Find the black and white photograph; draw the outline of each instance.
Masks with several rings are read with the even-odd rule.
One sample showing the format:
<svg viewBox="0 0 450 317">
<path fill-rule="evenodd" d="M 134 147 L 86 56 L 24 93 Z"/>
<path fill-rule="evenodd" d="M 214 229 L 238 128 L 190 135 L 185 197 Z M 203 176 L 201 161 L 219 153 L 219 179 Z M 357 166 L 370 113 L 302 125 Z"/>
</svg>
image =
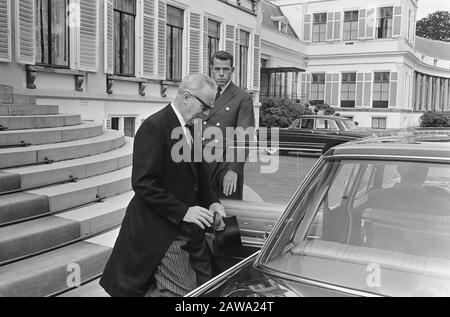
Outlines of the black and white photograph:
<svg viewBox="0 0 450 317">
<path fill-rule="evenodd" d="M 170 298 L 156 306 L 170 312 L 209 314 L 216 312 L 280 312 L 283 308 L 280 299 L 306 297 L 450 297 L 450 1 L 441 0 L 0 0 L 0 297 L 120 298 Z"/>
</svg>

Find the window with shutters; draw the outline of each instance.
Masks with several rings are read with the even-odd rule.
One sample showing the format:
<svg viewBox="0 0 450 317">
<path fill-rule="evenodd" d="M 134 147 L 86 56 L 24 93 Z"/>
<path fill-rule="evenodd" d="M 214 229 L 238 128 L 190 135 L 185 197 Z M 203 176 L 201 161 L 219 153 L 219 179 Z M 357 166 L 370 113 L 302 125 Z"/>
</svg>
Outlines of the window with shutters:
<svg viewBox="0 0 450 317">
<path fill-rule="evenodd" d="M 342 75 L 341 90 L 341 107 L 350 108 L 354 108 L 355 106 L 356 92 L 356 73 L 343 73 Z"/>
<path fill-rule="evenodd" d="M 114 72 L 119 75 L 128 76 L 135 76 L 135 33 L 136 11 L 136 0 L 114 0 L 114 31 L 115 41 L 114 39 L 115 47 L 115 65 Z"/>
<path fill-rule="evenodd" d="M 377 22 L 377 38 L 391 38 L 392 36 L 393 24 L 393 7 L 381 7 L 383 8 L 378 8 L 377 17 L 378 17 Z"/>
<path fill-rule="evenodd" d="M 167 42 L 166 78 L 167 80 L 176 81 L 182 81 L 182 62 L 183 58 L 182 54 L 183 50 L 183 40 L 184 18 L 184 11 L 178 8 L 167 5 Z"/>
<path fill-rule="evenodd" d="M 67 0 L 36 0 L 36 4 L 35 11 L 36 17 L 35 21 L 36 25 L 36 30 L 35 34 L 36 42 L 36 64 L 47 66 L 68 68 L 70 59 L 69 42 L 68 7 L 69 1 Z"/>
<path fill-rule="evenodd" d="M 323 73 L 321 74 L 312 74 L 311 94 L 310 101 L 311 104 L 323 104 L 324 102 L 325 79 L 325 74 Z"/>
<path fill-rule="evenodd" d="M 209 19 L 208 22 L 208 65 L 209 69 L 208 70 L 208 75 L 211 76 L 211 67 L 209 67 L 212 63 L 212 56 L 213 56 L 215 52 L 219 50 L 220 36 L 220 23 Z"/>
<path fill-rule="evenodd" d="M 373 108 L 388 108 L 389 100 L 389 92 L 390 76 L 390 72 L 378 72 L 374 73 L 373 96 Z"/>
<path fill-rule="evenodd" d="M 242 30 L 240 30 L 239 53 L 239 66 L 240 70 L 239 79 L 239 86 L 245 88 L 247 88 L 248 78 L 248 69 L 249 53 L 250 33 Z"/>
<path fill-rule="evenodd" d="M 387 125 L 387 118 L 385 117 L 372 117 L 372 128 L 375 129 L 386 129 Z"/>
<path fill-rule="evenodd" d="M 346 11 L 344 14 L 344 41 L 356 40 L 358 37 L 358 12 L 357 10 L 355 11 Z"/>
<path fill-rule="evenodd" d="M 312 38 L 312 42 L 322 42 L 326 41 L 326 30 L 327 14 L 325 13 L 316 13 L 318 14 L 313 14 L 313 25 Z"/>
</svg>

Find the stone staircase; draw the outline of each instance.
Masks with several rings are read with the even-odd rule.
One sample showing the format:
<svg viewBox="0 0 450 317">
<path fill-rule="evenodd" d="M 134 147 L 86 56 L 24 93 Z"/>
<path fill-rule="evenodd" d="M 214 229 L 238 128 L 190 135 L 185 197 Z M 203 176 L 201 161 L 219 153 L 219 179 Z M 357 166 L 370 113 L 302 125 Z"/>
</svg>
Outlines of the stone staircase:
<svg viewBox="0 0 450 317">
<path fill-rule="evenodd" d="M 123 133 L 104 129 L 101 123 L 82 121 L 79 114 L 60 114 L 57 105 L 37 105 L 34 97 L 15 95 L 11 87 L 0 85 L 0 296 L 105 296 L 97 283 L 111 251 L 127 206 L 133 195 L 131 187 L 131 170 L 133 139 L 124 137 Z M 94 284 L 95 290 L 89 289 Z"/>
</svg>

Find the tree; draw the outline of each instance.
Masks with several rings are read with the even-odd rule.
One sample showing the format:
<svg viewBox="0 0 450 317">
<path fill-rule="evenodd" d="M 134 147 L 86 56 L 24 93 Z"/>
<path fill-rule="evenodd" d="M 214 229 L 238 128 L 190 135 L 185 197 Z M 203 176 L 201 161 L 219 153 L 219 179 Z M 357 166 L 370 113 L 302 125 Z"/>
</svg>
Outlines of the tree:
<svg viewBox="0 0 450 317">
<path fill-rule="evenodd" d="M 416 35 L 426 38 L 430 39 L 443 41 L 450 42 L 450 12 L 446 11 L 437 11 L 433 13 L 422 19 L 417 22 Z"/>
</svg>

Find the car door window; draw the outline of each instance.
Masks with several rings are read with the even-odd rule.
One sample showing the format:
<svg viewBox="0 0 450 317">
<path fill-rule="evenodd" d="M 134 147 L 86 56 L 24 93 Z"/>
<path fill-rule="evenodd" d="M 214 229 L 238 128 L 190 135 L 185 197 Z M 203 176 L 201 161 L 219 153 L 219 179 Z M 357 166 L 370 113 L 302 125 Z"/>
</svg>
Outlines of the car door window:
<svg viewBox="0 0 450 317">
<path fill-rule="evenodd" d="M 316 124 L 316 129 L 320 130 L 339 131 L 339 129 L 335 121 L 334 120 L 322 119 L 317 119 Z"/>
<path fill-rule="evenodd" d="M 313 129 L 314 127 L 314 119 L 309 118 L 307 119 L 302 119 L 301 122 L 301 128 L 304 129 Z"/>
</svg>

